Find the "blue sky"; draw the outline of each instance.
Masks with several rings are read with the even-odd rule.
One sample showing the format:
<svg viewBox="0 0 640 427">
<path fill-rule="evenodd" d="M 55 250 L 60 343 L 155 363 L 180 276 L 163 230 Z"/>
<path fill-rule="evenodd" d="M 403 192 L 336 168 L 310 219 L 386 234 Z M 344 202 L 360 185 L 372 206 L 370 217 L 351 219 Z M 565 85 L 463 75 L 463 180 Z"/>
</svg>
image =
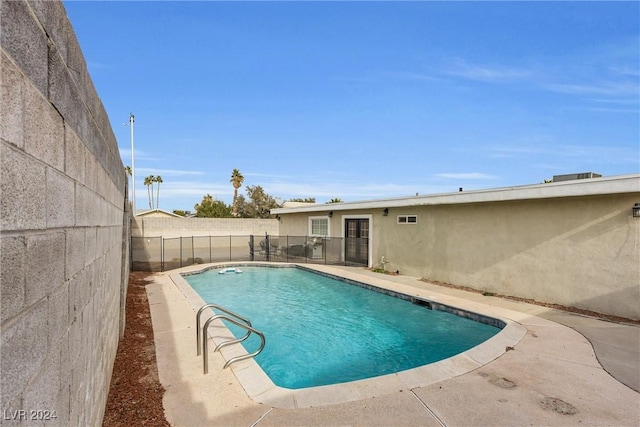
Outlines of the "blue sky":
<svg viewBox="0 0 640 427">
<path fill-rule="evenodd" d="M 590 171 L 608 176 L 640 172 L 640 104 L 639 100 L 640 2 L 275 2 L 64 1 L 86 60 L 91 77 L 108 113 L 125 165 L 131 165 L 129 113 L 135 113 L 135 152 L 137 208 L 148 207 L 147 189 L 143 184 L 144 176 L 161 174 L 160 208 L 191 210 L 207 193 L 229 204 L 232 200 L 231 171 L 237 167 L 245 177 L 244 185 L 261 185 L 269 195 L 282 199 L 314 197 L 321 204 L 333 198 L 354 201 L 425 194 L 540 183 L 554 175 Z"/>
</svg>

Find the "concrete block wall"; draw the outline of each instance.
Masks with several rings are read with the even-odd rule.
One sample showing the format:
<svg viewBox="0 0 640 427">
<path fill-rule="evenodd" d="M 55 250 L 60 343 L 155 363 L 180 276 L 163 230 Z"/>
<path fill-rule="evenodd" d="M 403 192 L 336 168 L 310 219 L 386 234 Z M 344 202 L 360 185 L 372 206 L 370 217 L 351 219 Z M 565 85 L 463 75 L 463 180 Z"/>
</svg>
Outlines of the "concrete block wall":
<svg viewBox="0 0 640 427">
<path fill-rule="evenodd" d="M 0 1 L 0 4 L 0 365 L 0 425 L 101 425 L 121 327 L 122 291 L 126 286 L 126 217 L 125 206 L 126 177 L 109 120 L 88 73 L 85 61 L 61 1 L 30 1 Z"/>
<path fill-rule="evenodd" d="M 279 235 L 279 221 L 275 219 L 224 218 L 171 218 L 149 217 L 136 217 L 132 225 L 132 237 L 160 237 L 169 238 L 199 236 L 237 236 L 260 235 L 268 234 Z"/>
</svg>

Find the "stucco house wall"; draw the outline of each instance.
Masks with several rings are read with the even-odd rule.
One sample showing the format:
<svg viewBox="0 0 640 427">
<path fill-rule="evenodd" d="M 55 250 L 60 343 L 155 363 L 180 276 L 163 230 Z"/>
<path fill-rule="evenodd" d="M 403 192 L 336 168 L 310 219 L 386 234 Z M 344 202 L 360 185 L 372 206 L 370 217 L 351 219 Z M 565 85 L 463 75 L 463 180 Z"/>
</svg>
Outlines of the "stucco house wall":
<svg viewBox="0 0 640 427">
<path fill-rule="evenodd" d="M 0 1 L 1 42 L 0 57 L 0 193 L 0 408 L 4 417 L 0 424 L 96 426 L 102 423 L 112 371 L 123 321 L 127 272 L 128 214 L 125 210 L 126 177 L 109 120 L 88 74 L 86 64 L 63 5 L 60 1 Z M 49 419 L 30 418 L 35 414 Z"/>
<path fill-rule="evenodd" d="M 640 319 L 640 248 L 640 218 L 633 218 L 631 207 L 640 200 L 640 175 L 588 180 L 464 193 L 388 200 L 327 206 L 316 206 L 314 211 L 299 212 L 283 209 L 274 210 L 280 216 L 280 235 L 298 235 L 308 233 L 308 216 L 326 216 L 331 210 L 330 231 L 332 237 L 342 237 L 344 217 L 370 214 L 371 266 L 380 268 L 382 256 L 387 261 L 385 268 L 392 271 L 486 291 L 570 306 L 635 319 Z M 398 224 L 398 215 L 416 215 L 416 223 Z"/>
</svg>

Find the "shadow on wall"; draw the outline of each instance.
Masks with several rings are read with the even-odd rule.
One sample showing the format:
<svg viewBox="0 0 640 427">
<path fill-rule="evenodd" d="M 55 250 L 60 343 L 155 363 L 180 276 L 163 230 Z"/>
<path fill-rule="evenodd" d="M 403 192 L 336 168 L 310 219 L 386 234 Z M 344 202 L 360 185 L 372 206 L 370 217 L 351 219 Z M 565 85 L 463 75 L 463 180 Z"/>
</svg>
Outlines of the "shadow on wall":
<svg viewBox="0 0 640 427">
<path fill-rule="evenodd" d="M 494 204 L 481 204 L 473 207 L 474 213 L 473 220 L 467 220 L 469 207 L 447 207 L 443 215 L 436 215 L 435 234 L 433 242 L 434 264 L 442 269 L 450 268 L 468 275 L 478 272 L 522 254 L 530 254 L 550 262 L 583 252 L 587 254 L 600 252 L 602 248 L 593 245 L 599 237 L 610 235 L 618 228 L 623 234 L 628 227 L 627 217 L 631 213 L 621 209 L 612 211 L 610 203 L 605 200 L 601 201 L 595 210 L 584 197 L 582 201 L 555 200 L 542 205 L 537 204 L 533 210 L 531 204 L 524 202 L 511 202 L 507 208 L 504 201 L 497 210 Z M 620 248 L 617 247 L 614 255 L 607 246 L 604 256 L 616 255 Z M 577 250 L 582 245 L 586 246 L 582 252 Z M 448 256 L 453 253 L 461 255 L 456 257 Z"/>
<path fill-rule="evenodd" d="M 479 203 L 472 206 L 473 216 L 469 215 L 470 206 L 436 206 L 427 208 L 423 223 L 431 231 L 422 235 L 427 242 L 420 253 L 422 263 L 413 265 L 400 263 L 401 259 L 391 253 L 386 253 L 397 265 L 399 270 L 430 279 L 507 295 L 570 306 L 635 319 L 640 316 L 638 305 L 640 274 L 638 267 L 640 218 L 631 218 L 631 207 L 636 194 L 575 197 L 549 200 L 490 203 Z"/>
</svg>

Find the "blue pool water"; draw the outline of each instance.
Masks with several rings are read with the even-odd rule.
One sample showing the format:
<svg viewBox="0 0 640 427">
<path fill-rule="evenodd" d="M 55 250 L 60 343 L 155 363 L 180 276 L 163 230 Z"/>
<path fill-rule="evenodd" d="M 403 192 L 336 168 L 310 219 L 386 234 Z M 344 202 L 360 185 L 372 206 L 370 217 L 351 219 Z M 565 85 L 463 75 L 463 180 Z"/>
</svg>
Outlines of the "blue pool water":
<svg viewBox="0 0 640 427">
<path fill-rule="evenodd" d="M 431 310 L 423 306 L 298 268 L 241 267 L 243 274 L 218 274 L 218 270 L 209 270 L 204 273 L 186 276 L 185 279 L 206 302 L 220 305 L 250 319 L 254 327 L 266 335 L 266 347 L 255 359 L 276 386 L 293 389 L 340 383 L 398 372 L 445 359 L 475 346 L 499 332 L 499 328 L 442 311 Z M 254 336 L 243 343 L 248 352 L 256 351 L 260 340 Z M 228 323 L 229 328 L 238 338 L 246 332 Z"/>
</svg>

